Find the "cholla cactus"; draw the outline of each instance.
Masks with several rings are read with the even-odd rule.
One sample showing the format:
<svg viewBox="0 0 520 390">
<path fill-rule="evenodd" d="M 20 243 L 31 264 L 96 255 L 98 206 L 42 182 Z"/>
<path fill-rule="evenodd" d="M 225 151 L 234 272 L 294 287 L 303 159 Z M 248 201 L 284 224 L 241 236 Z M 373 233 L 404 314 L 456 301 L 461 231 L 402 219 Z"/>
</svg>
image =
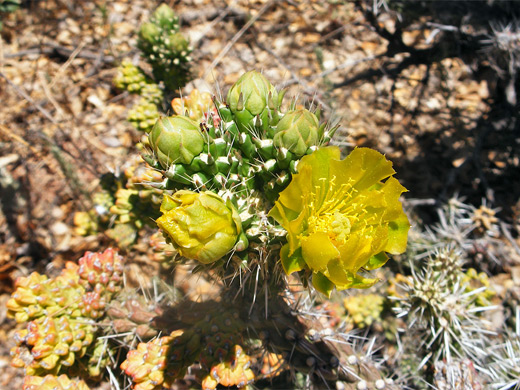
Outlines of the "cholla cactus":
<svg viewBox="0 0 520 390">
<path fill-rule="evenodd" d="M 149 22 L 143 24 L 140 29 L 139 34 L 138 46 L 146 60 L 150 63 L 155 79 L 163 81 L 168 91 L 175 91 L 186 83 L 189 76 L 189 65 L 191 49 L 187 40 L 182 34 L 178 32 L 179 28 L 178 19 L 175 15 L 174 11 L 166 4 L 161 4 L 153 14 Z"/>
<path fill-rule="evenodd" d="M 487 248 L 489 259 L 496 259 L 493 254 L 497 234 L 495 212 L 484 204 L 478 209 L 454 198 L 438 210 L 439 222 L 423 231 L 414 230 L 407 254 L 410 264 L 410 276 L 397 275 L 389 290 L 390 298 L 396 302 L 394 309 L 398 317 L 405 321 L 401 344 L 401 358 L 410 371 L 409 383 L 419 386 L 420 382 L 441 388 L 459 389 L 480 388 L 485 383 L 495 383 L 488 365 L 482 363 L 489 359 L 490 350 L 484 339 L 497 336 L 485 313 L 496 308 L 490 304 L 495 295 L 486 274 L 472 268 L 465 270 L 464 265 L 475 256 L 476 248 Z M 415 374 L 422 368 L 428 374 L 419 379 Z M 412 341 L 416 343 L 412 349 L 406 348 Z M 419 344 L 414 340 L 422 340 Z"/>
<path fill-rule="evenodd" d="M 358 365 L 350 346 L 343 353 L 318 336 L 305 339 L 306 326 L 285 313 L 298 312 L 297 303 L 288 304 L 280 294 L 288 294 L 284 276 L 296 272 L 304 284 L 310 284 L 328 296 L 334 288 L 369 287 L 377 281 L 358 274 L 382 266 L 388 259 L 387 253 L 404 252 L 409 225 L 398 198 L 405 189 L 391 176 L 395 173 L 383 155 L 367 149 L 355 149 L 346 160 L 340 160 L 339 149 L 324 146 L 334 132 L 321 122 L 318 112 L 292 109 L 284 113 L 282 106 L 283 95 L 262 74 L 252 71 L 242 76 L 229 91 L 227 102 L 215 102 L 215 111 L 197 102 L 198 95 L 190 96 L 191 101 L 174 100 L 173 106 L 178 115 L 160 118 L 148 136 L 152 154 L 144 158 L 165 177 L 155 187 L 165 192 L 157 224 L 177 252 L 176 263 L 196 262 L 196 271 L 217 271 L 207 275 L 225 282 L 223 297 L 234 297 L 234 306 L 221 305 L 218 315 L 206 305 L 203 314 L 186 318 L 182 306 L 166 317 L 163 328 L 168 329 L 168 318 L 179 318 L 172 334 L 147 344 L 141 344 L 136 352 L 131 352 L 122 367 L 134 382 L 134 388 L 151 389 L 184 376 L 190 366 L 198 362 L 202 367 L 202 388 L 213 389 L 218 385 L 243 387 L 254 379 L 267 353 L 282 357 L 276 367 L 295 367 L 308 381 L 342 381 L 358 386 L 392 387 L 377 371 L 357 368 L 355 372 L 343 365 Z M 265 291 L 263 302 L 255 300 L 261 289 Z"/>
<path fill-rule="evenodd" d="M 490 346 L 490 355 L 488 359 L 490 376 L 491 376 L 493 384 L 491 388 L 501 390 L 518 389 L 520 386 L 520 341 L 518 333 L 512 334 L 506 334 L 506 340 L 498 344 Z"/>
<path fill-rule="evenodd" d="M 398 317 L 405 318 L 408 324 L 408 332 L 419 332 L 422 343 L 414 346 L 414 353 L 420 352 L 424 358 L 419 365 L 425 365 L 429 360 L 435 364 L 440 361 L 446 361 L 448 371 L 456 359 L 467 359 L 476 362 L 484 355 L 483 336 L 493 334 L 485 318 L 480 315 L 483 311 L 494 309 L 490 306 L 481 307 L 477 300 L 478 294 L 486 288 L 472 290 L 463 282 L 465 275 L 462 271 L 462 261 L 460 254 L 448 249 L 437 256 L 428 259 L 421 269 L 412 271 L 412 276 L 407 283 L 402 285 L 404 292 L 404 297 L 399 299 L 399 303 L 395 310 Z M 455 372 L 447 372 L 448 378 L 457 378 Z M 444 259 L 443 264 L 438 261 L 439 257 Z M 408 333 L 404 338 L 408 339 L 412 336 Z M 451 265 L 446 261 L 447 257 L 451 260 Z"/>
<path fill-rule="evenodd" d="M 184 86 L 190 78 L 189 64 L 191 48 L 187 40 L 179 31 L 178 19 L 172 9 L 167 4 L 162 4 L 155 11 L 148 22 L 142 24 L 139 31 L 138 46 L 144 59 L 152 68 L 153 78 L 147 75 L 143 69 L 135 65 L 127 59 L 122 62 L 114 79 L 114 83 L 116 87 L 141 96 L 140 100 L 129 113 L 128 120 L 138 129 L 147 133 L 151 131 L 163 108 L 164 98 L 176 93 L 178 89 Z"/>
<path fill-rule="evenodd" d="M 35 273 L 17 280 L 16 289 L 8 303 L 8 315 L 23 323 L 27 322 L 26 328 L 16 332 L 15 340 L 17 345 L 11 351 L 13 366 L 23 368 L 28 376 L 37 376 L 49 374 L 56 375 L 75 366 L 80 358 L 88 359 L 79 365 L 94 374 L 93 365 L 98 364 L 88 360 L 100 350 L 94 341 L 99 331 L 98 324 L 106 312 L 107 306 L 115 294 L 120 290 L 122 282 L 122 258 L 111 248 L 102 253 L 94 253 L 88 252 L 79 260 L 79 264 L 68 262 L 59 276 L 52 278 Z M 40 382 L 34 378 L 27 379 L 27 386 L 34 386 L 38 383 L 44 388 L 74 388 L 75 384 L 63 378 L 44 377 Z"/>
</svg>

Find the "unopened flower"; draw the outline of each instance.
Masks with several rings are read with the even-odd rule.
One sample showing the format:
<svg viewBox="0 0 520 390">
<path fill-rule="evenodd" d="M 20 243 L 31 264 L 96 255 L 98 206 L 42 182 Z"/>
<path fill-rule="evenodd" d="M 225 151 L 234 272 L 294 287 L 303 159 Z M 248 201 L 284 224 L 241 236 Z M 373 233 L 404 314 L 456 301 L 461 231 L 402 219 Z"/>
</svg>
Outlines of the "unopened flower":
<svg viewBox="0 0 520 390">
<path fill-rule="evenodd" d="M 313 272 L 313 285 L 320 291 L 328 295 L 333 289 L 366 288 L 373 285 L 378 279 L 367 279 L 357 273 L 361 269 L 370 270 L 381 267 L 388 259 L 386 253 L 397 254 L 404 252 L 406 248 L 409 223 L 398 197 L 406 190 L 393 176 L 392 163 L 378 152 L 367 148 L 356 148 L 345 160 L 340 160 L 340 149 L 335 147 L 324 147 L 301 159 L 298 165 L 298 173 L 294 175 L 290 184 L 281 194 L 269 214 L 287 231 L 287 244 L 282 247 L 280 255 L 282 264 L 287 274 L 305 269 Z"/>
<path fill-rule="evenodd" d="M 173 245 L 181 255 L 187 258 L 197 260 L 207 265 L 220 259 L 234 247 L 242 230 L 240 218 L 236 209 L 217 195 L 209 191 L 200 193 L 184 190 L 180 190 L 171 196 L 165 195 L 160 211 L 164 214 L 156 220 L 158 225 L 169 237 Z"/>
<path fill-rule="evenodd" d="M 179 115 L 159 118 L 149 135 L 149 142 L 161 166 L 166 169 L 172 164 L 180 163 L 187 164 L 191 163 L 194 157 L 198 155 L 202 152 L 204 144 L 204 139 L 196 122 L 185 116 Z"/>
<path fill-rule="evenodd" d="M 276 127 L 276 132 L 273 139 L 275 147 L 284 147 L 299 157 L 305 154 L 310 146 L 316 145 L 319 139 L 319 121 L 315 114 L 305 109 L 291 111 L 285 114 Z"/>
<path fill-rule="evenodd" d="M 238 81 L 232 86 L 227 95 L 227 102 L 231 111 L 235 116 L 236 122 L 241 131 L 245 131 L 252 127 L 252 120 L 258 115 L 265 127 L 269 122 L 269 110 L 275 110 L 279 108 L 280 104 L 280 98 L 283 94 L 279 95 L 274 86 L 260 73 L 256 71 L 249 71 L 240 77 Z"/>
</svg>

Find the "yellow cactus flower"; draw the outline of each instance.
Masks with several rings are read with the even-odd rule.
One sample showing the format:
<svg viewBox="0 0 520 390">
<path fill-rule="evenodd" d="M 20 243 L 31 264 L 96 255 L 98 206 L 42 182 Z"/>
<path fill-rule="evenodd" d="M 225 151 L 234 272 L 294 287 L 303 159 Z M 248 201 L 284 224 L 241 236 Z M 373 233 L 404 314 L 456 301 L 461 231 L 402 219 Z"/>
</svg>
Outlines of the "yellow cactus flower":
<svg viewBox="0 0 520 390">
<path fill-rule="evenodd" d="M 378 280 L 365 278 L 358 274 L 359 269 L 373 270 L 385 264 L 388 258 L 385 252 L 392 254 L 404 253 L 406 247 L 409 222 L 398 199 L 406 189 L 392 176 L 395 172 L 390 161 L 377 151 L 366 148 L 355 148 L 346 159 L 340 161 L 340 150 L 336 147 L 324 147 L 302 158 L 298 165 L 298 173 L 294 175 L 290 184 L 281 194 L 269 213 L 287 232 L 287 244 L 282 247 L 280 254 L 282 265 L 287 274 L 306 269 L 313 272 L 313 286 L 328 296 L 334 287 L 340 290 L 350 288 L 368 288 Z"/>
<path fill-rule="evenodd" d="M 158 227 L 169 236 L 174 247 L 184 257 L 200 261 L 201 263 L 208 264 L 220 259 L 234 247 L 242 231 L 241 221 L 237 211 L 229 202 L 227 203 L 217 195 L 209 191 L 199 193 L 186 190 L 179 190 L 173 196 L 165 195 L 160 211 L 164 214 L 156 220 Z"/>
</svg>

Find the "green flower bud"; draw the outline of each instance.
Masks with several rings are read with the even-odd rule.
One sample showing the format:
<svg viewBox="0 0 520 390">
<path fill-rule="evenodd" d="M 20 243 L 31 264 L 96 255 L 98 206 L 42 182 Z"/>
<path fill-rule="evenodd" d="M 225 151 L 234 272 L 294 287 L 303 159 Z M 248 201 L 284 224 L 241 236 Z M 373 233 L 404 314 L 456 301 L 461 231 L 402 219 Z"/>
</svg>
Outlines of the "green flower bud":
<svg viewBox="0 0 520 390">
<path fill-rule="evenodd" d="M 187 117 L 178 115 L 167 117 L 160 117 L 155 125 L 149 135 L 149 142 L 161 166 L 166 169 L 172 164 L 179 163 L 190 164 L 194 157 L 198 155 L 203 151 L 204 139 L 196 122 Z"/>
<path fill-rule="evenodd" d="M 139 33 L 141 39 L 149 43 L 153 42 L 159 38 L 161 34 L 161 32 L 160 28 L 156 25 L 152 23 L 148 22 L 146 22 L 141 25 Z"/>
<path fill-rule="evenodd" d="M 178 20 L 173 9 L 168 6 L 167 4 L 163 3 L 154 12 L 152 17 L 153 21 L 160 25 L 162 27 L 170 28 L 171 29 L 176 27 Z"/>
<path fill-rule="evenodd" d="M 180 52 L 184 51 L 188 52 L 189 46 L 188 40 L 180 33 L 174 33 L 169 35 L 167 43 L 167 47 L 173 52 L 175 52 L 180 53 Z"/>
<path fill-rule="evenodd" d="M 288 112 L 280 121 L 277 126 L 273 140 L 275 146 L 280 148 L 284 147 L 299 157 L 305 155 L 309 147 L 316 145 L 319 139 L 319 122 L 317 117 L 311 112 L 305 109 Z"/>
<path fill-rule="evenodd" d="M 247 129 L 247 127 L 255 116 L 259 115 L 263 123 L 268 124 L 268 110 L 274 110 L 279 108 L 279 104 L 278 93 L 273 85 L 260 73 L 256 71 L 249 71 L 240 77 L 238 81 L 232 86 L 227 95 L 227 102 L 238 123 L 241 130 Z"/>
<path fill-rule="evenodd" d="M 236 209 L 213 192 L 208 191 L 200 193 L 184 190 L 179 190 L 173 196 L 165 195 L 161 208 L 162 216 L 157 219 L 157 224 L 162 231 L 168 235 L 177 251 L 184 257 L 197 260 L 207 265 L 220 259 L 234 247 L 242 230 L 240 218 Z"/>
</svg>

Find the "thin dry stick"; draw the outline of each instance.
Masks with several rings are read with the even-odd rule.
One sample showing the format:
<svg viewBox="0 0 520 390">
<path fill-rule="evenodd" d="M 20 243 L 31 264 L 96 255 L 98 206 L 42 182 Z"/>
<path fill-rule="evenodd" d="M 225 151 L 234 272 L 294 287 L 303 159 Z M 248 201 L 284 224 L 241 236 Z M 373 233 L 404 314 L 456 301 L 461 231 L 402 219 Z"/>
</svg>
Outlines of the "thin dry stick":
<svg viewBox="0 0 520 390">
<path fill-rule="evenodd" d="M 13 132 L 7 127 L 0 124 L 0 132 L 16 142 L 20 143 L 29 149 L 34 155 L 39 156 L 40 156 L 40 152 L 30 144 L 21 137 Z"/>
<path fill-rule="evenodd" d="M 61 74 L 69 67 L 73 60 L 74 60 L 84 47 L 86 43 L 82 42 L 71 54 L 67 60 L 58 70 L 54 76 L 49 86 L 49 89 L 52 89 L 56 81 Z"/>
<path fill-rule="evenodd" d="M 3 71 L 4 65 L 4 60 L 5 62 L 4 55 L 4 47 L 3 40 L 0 34 L 0 71 Z"/>
<path fill-rule="evenodd" d="M 67 179 L 66 181 L 72 191 L 82 195 L 87 199 L 91 200 L 90 194 L 79 184 L 80 182 L 75 170 L 72 169 L 70 163 L 64 158 L 63 154 L 64 150 L 57 145 L 53 139 L 41 131 L 37 132 L 50 149 L 51 153 L 59 164 L 63 174 L 64 174 Z M 33 105 L 50 121 L 54 124 L 61 130 L 59 123 L 54 118 L 47 110 L 33 100 L 26 92 L 11 81 L 0 71 L 0 78 L 3 78 L 16 92 Z"/>
<path fill-rule="evenodd" d="M 43 162 L 44 165 L 48 167 L 51 172 L 58 174 L 62 178 L 66 178 L 62 171 L 56 169 L 47 163 L 44 158 L 40 151 L 39 151 L 21 137 L 13 132 L 7 127 L 0 124 L 0 133 L 2 133 L 14 141 L 19 143 L 30 150 L 30 152 L 37 156 L 39 161 Z"/>
<path fill-rule="evenodd" d="M 58 117 L 63 117 L 64 111 L 56 100 L 52 94 L 51 89 L 52 86 L 50 85 L 46 82 L 44 74 L 42 72 L 38 72 L 38 77 L 43 88 L 45 94 L 48 99 L 54 107 L 55 108 L 58 115 Z"/>
<path fill-rule="evenodd" d="M 194 40 L 192 44 L 194 47 L 197 46 L 208 33 L 210 31 L 228 15 L 232 9 L 233 6 L 236 2 L 236 0 L 233 0 L 231 4 L 230 4 L 220 13 L 218 17 L 213 20 L 202 33 L 201 36 Z"/>
<path fill-rule="evenodd" d="M 213 70 L 227 54 L 233 46 L 241 37 L 259 18 L 264 13 L 275 3 L 281 0 L 271 0 L 265 4 L 251 20 L 242 27 L 228 43 L 215 59 L 210 66 L 206 71 L 203 78 L 206 78 L 208 74 L 212 72 Z"/>
<path fill-rule="evenodd" d="M 3 78 L 7 83 L 9 85 L 20 95 L 30 103 L 36 107 L 44 116 L 54 124 L 58 124 L 57 122 L 51 114 L 44 108 L 39 104 L 32 99 L 23 89 L 19 87 L 15 84 L 1 72 L 0 73 L 0 78 Z"/>
</svg>

